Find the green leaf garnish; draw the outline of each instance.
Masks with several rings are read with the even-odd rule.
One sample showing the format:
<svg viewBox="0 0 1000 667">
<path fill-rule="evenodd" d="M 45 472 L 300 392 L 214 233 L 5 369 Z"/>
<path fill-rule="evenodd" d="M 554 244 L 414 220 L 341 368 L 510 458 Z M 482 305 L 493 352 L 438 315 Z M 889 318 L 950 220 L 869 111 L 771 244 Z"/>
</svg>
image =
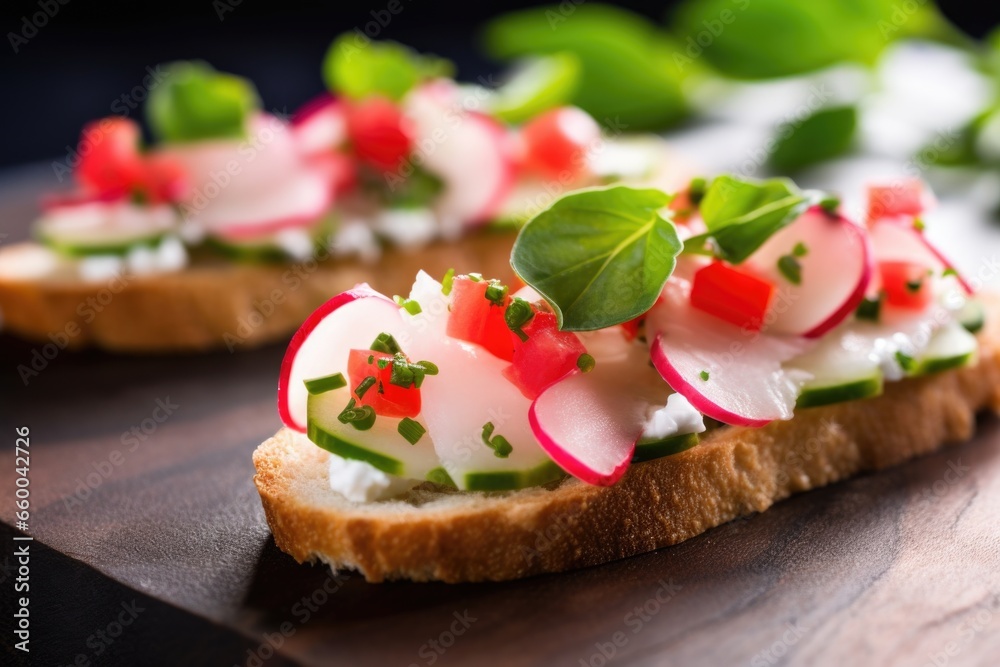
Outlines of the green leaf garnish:
<svg viewBox="0 0 1000 667">
<path fill-rule="evenodd" d="M 780 173 L 789 173 L 848 152 L 853 143 L 857 126 L 857 109 L 852 106 L 840 106 L 821 109 L 802 120 L 790 121 L 777 130 L 777 140 L 769 157 L 769 164 Z"/>
<path fill-rule="evenodd" d="M 488 422 L 483 426 L 482 437 L 483 442 L 494 451 L 494 455 L 498 458 L 507 458 L 513 450 L 511 445 L 502 435 L 492 435 L 495 428 L 493 422 Z"/>
<path fill-rule="evenodd" d="M 314 395 L 337 389 L 346 386 L 347 382 L 342 373 L 337 373 L 330 375 L 311 379 L 303 380 L 308 393 Z"/>
<path fill-rule="evenodd" d="M 801 265 L 797 258 L 792 254 L 788 254 L 780 257 L 777 262 L 777 267 L 780 273 L 790 282 L 796 285 L 800 285 L 802 281 L 801 269 Z"/>
<path fill-rule="evenodd" d="M 581 67 L 579 58 L 570 52 L 559 52 L 548 55 L 541 55 L 527 58 L 514 66 L 509 77 L 497 90 L 491 105 L 492 115 L 510 124 L 521 124 L 548 110 L 569 103 L 580 81 Z"/>
<path fill-rule="evenodd" d="M 368 348 L 374 351 L 395 355 L 400 353 L 401 349 L 398 343 L 392 335 L 382 331 Z"/>
<path fill-rule="evenodd" d="M 426 433 L 426 429 L 418 422 L 408 417 L 404 417 L 400 421 L 397 427 L 398 433 L 412 445 L 415 445 L 422 437 Z"/>
<path fill-rule="evenodd" d="M 572 331 L 594 330 L 629 321 L 650 309 L 673 270 L 681 245 L 672 223 L 660 214 L 672 197 L 658 190 L 615 187 L 578 191 L 562 197 L 527 223 L 519 235 L 512 250 L 511 263 L 516 273 L 552 304 L 561 329 Z"/>
<path fill-rule="evenodd" d="M 450 62 L 431 56 L 423 56 L 398 43 L 361 40 L 356 32 L 344 33 L 332 43 L 325 56 L 322 69 L 324 79 L 331 92 L 353 99 L 361 99 L 378 95 L 397 101 L 421 81 L 428 78 L 450 77 L 455 69 Z"/>
<path fill-rule="evenodd" d="M 583 353 L 578 358 L 576 364 L 579 369 L 584 373 L 590 372 L 595 368 L 596 364 L 594 357 L 587 353 Z"/>
<path fill-rule="evenodd" d="M 240 138 L 246 135 L 248 117 L 260 107 L 259 99 L 253 84 L 246 79 L 234 75 L 218 72 L 206 63 L 199 61 L 181 61 L 166 65 L 163 82 L 151 89 L 146 107 L 147 119 L 154 135 L 163 142 L 185 142 L 216 138 Z"/>
<path fill-rule="evenodd" d="M 703 370 L 699 373 L 699 377 L 704 381 L 708 381 L 710 379 L 710 375 L 709 371 L 705 370 Z"/>
<path fill-rule="evenodd" d="M 351 398 L 344 410 L 338 416 L 338 420 L 344 424 L 349 424 L 358 430 L 362 431 L 371 429 L 376 420 L 376 415 L 373 408 L 368 405 L 357 407 L 355 399 Z"/>
<path fill-rule="evenodd" d="M 523 342 L 527 341 L 529 337 L 523 330 L 523 327 L 527 325 L 533 318 L 535 313 L 533 308 L 528 301 L 520 297 L 515 297 L 506 308 L 504 315 L 505 322 L 508 328 Z"/>
<path fill-rule="evenodd" d="M 788 179 L 773 179 L 765 181 L 744 180 L 724 175 L 716 178 L 708 188 L 699 209 L 708 229 L 707 233 L 685 240 L 684 252 L 703 254 L 714 254 L 734 264 L 742 262 L 776 232 L 799 216 L 812 201 Z"/>
</svg>

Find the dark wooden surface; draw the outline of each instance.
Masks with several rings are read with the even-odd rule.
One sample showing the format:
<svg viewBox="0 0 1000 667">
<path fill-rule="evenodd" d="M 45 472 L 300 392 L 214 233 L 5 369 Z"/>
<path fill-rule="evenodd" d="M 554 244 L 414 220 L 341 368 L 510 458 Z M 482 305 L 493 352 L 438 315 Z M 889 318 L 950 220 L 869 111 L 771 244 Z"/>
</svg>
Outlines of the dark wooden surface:
<svg viewBox="0 0 1000 667">
<path fill-rule="evenodd" d="M 396 583 L 371 586 L 355 575 L 333 580 L 325 567 L 300 566 L 273 546 L 252 481 L 251 451 L 279 426 L 273 403 L 281 346 L 246 353 L 177 357 L 115 357 L 96 352 L 61 353 L 25 387 L 15 370 L 38 346 L 0 337 L 3 452 L 0 503 L 6 561 L 0 563 L 2 615 L 10 619 L 14 426 L 31 427 L 32 559 L 33 664 L 70 664 L 81 655 L 92 664 L 279 665 L 787 665 L 1000 665 L 1000 419 L 984 416 L 975 440 L 894 469 L 795 497 L 761 515 L 728 524 L 673 548 L 582 571 L 501 584 L 453 585 Z M 0 189 L 6 231 L 12 240 L 25 234 L 19 212 L 39 179 Z M 132 602 L 144 610 L 99 656 L 93 636 Z M 173 406 L 163 423 L 150 422 L 158 403 Z M 11 650 L 4 627 L 5 663 L 23 658 Z M 142 441 L 126 435 L 145 426 Z"/>
</svg>

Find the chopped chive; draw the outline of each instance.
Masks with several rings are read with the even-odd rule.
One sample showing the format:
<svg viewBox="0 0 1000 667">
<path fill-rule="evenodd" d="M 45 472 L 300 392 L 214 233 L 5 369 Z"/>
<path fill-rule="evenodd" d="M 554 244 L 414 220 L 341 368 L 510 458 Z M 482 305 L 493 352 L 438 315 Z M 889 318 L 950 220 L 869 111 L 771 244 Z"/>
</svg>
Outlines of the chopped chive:
<svg viewBox="0 0 1000 667">
<path fill-rule="evenodd" d="M 445 468 L 441 467 L 437 467 L 427 473 L 426 478 L 429 481 L 442 486 L 457 488 L 457 486 Z"/>
<path fill-rule="evenodd" d="M 709 381 L 710 376 L 709 372 L 706 370 L 702 370 L 699 375 L 702 381 Z"/>
<path fill-rule="evenodd" d="M 373 407 L 366 405 L 357 407 L 355 399 L 351 398 L 344 410 L 338 416 L 338 420 L 344 424 L 349 424 L 358 430 L 362 431 L 371 429 L 375 422 L 376 416 Z"/>
<path fill-rule="evenodd" d="M 451 293 L 453 286 L 455 274 L 455 268 L 450 268 L 443 277 L 442 282 L 442 293 L 447 296 Z"/>
<path fill-rule="evenodd" d="M 422 437 L 426 433 L 426 429 L 418 422 L 405 416 L 399 423 L 397 427 L 398 433 L 412 445 L 415 445 Z"/>
<path fill-rule="evenodd" d="M 469 273 L 466 277 L 474 282 L 482 282 L 483 278 L 482 274 L 478 273 Z"/>
<path fill-rule="evenodd" d="M 384 332 L 379 334 L 370 346 L 371 350 L 395 355 L 401 352 L 401 349 L 398 343 L 391 334 Z"/>
<path fill-rule="evenodd" d="M 493 422 L 488 422 L 483 426 L 482 437 L 483 442 L 494 451 L 494 455 L 499 458 L 507 458 L 513 450 L 511 445 L 502 435 L 492 435 L 495 428 Z"/>
<path fill-rule="evenodd" d="M 942 277 L 950 277 L 948 276 L 958 277 L 958 272 L 952 267 L 946 267 L 942 273 Z"/>
<path fill-rule="evenodd" d="M 910 280 L 906 281 L 905 285 L 907 290 L 912 293 L 916 293 L 920 291 L 924 283 L 923 278 L 917 278 L 919 279 Z"/>
<path fill-rule="evenodd" d="M 373 363 L 374 361 L 374 355 L 369 355 L 367 361 L 367 362 L 369 365 Z"/>
<path fill-rule="evenodd" d="M 311 379 L 303 380 L 308 393 L 313 395 L 323 393 L 346 386 L 347 382 L 342 373 L 337 373 L 330 375 Z"/>
<path fill-rule="evenodd" d="M 841 201 L 838 197 L 832 196 L 827 196 L 820 200 L 819 207 L 829 214 L 835 214 L 841 205 Z"/>
<path fill-rule="evenodd" d="M 896 361 L 903 370 L 908 373 L 912 372 L 916 367 L 916 360 L 911 356 L 901 351 L 897 351 L 894 356 Z"/>
<path fill-rule="evenodd" d="M 416 315 L 421 313 L 422 311 L 421 307 L 418 302 L 412 299 L 406 298 L 396 295 L 393 298 L 396 304 L 405 310 L 411 315 Z"/>
<path fill-rule="evenodd" d="M 913 229 L 918 232 L 923 232 L 926 226 L 923 220 L 919 217 L 915 217 L 912 224 Z"/>
<path fill-rule="evenodd" d="M 419 389 L 427 375 L 437 375 L 440 369 L 434 364 L 427 361 L 422 361 L 415 363 L 408 362 L 405 355 L 399 353 L 391 360 L 392 368 L 390 379 L 391 384 L 405 388 L 415 387 Z"/>
<path fill-rule="evenodd" d="M 790 282 L 796 285 L 801 284 L 802 280 L 801 264 L 792 254 L 781 256 L 777 262 L 777 266 L 782 275 Z"/>
<path fill-rule="evenodd" d="M 504 285 L 499 281 L 494 279 L 489 281 L 488 285 L 485 291 L 485 297 L 493 306 L 504 307 L 508 294 L 508 286 Z"/>
<path fill-rule="evenodd" d="M 808 255 L 808 249 L 806 245 L 802 242 L 797 242 L 793 249 L 792 254 L 796 257 L 802 257 Z"/>
<path fill-rule="evenodd" d="M 383 370 L 389 366 L 393 361 L 389 359 L 381 358 L 377 360 L 377 365 L 380 370 Z"/>
<path fill-rule="evenodd" d="M 504 314 L 505 321 L 509 329 L 523 342 L 528 341 L 528 335 L 523 331 L 523 327 L 527 325 L 533 318 L 535 313 L 533 308 L 529 302 L 519 297 L 515 297 L 507 307 Z"/>
<path fill-rule="evenodd" d="M 576 364 L 579 369 L 584 373 L 589 373 L 594 369 L 596 362 L 593 356 L 583 352 L 578 358 Z"/>
<path fill-rule="evenodd" d="M 366 376 L 359 384 L 354 391 L 358 398 L 362 398 L 365 394 L 376 382 L 376 378 L 373 376 Z"/>
<path fill-rule="evenodd" d="M 884 292 L 880 292 L 876 297 L 865 297 L 858 306 L 855 313 L 856 318 L 860 320 L 865 320 L 875 322 L 879 321 L 882 303 L 885 295 Z"/>
</svg>

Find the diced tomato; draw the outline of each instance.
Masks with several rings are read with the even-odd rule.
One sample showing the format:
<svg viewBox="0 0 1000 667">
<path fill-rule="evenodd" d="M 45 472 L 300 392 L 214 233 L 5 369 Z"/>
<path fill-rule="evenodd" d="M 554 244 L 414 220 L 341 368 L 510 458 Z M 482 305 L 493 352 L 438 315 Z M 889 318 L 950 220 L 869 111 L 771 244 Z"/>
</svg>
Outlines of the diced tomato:
<svg viewBox="0 0 1000 667">
<path fill-rule="evenodd" d="M 881 219 L 899 216 L 918 216 L 925 210 L 925 202 L 924 183 L 918 179 L 909 179 L 889 185 L 874 185 L 868 187 L 868 224 L 870 225 Z"/>
<path fill-rule="evenodd" d="M 674 212 L 673 221 L 682 224 L 687 224 L 698 210 L 692 201 L 688 189 L 678 191 L 667 207 Z"/>
<path fill-rule="evenodd" d="M 513 336 L 504 318 L 506 307 L 510 302 L 510 297 L 505 298 L 502 305 L 497 305 L 485 297 L 490 283 L 485 280 L 476 281 L 466 276 L 457 276 L 453 282 L 451 311 L 449 315 L 446 332 L 448 336 L 481 345 L 496 356 L 507 361 L 513 360 L 514 352 Z"/>
<path fill-rule="evenodd" d="M 511 365 L 503 370 L 504 376 L 519 389 L 525 397 L 532 400 L 549 386 L 577 368 L 578 358 L 587 351 L 579 338 L 571 332 L 560 331 L 557 326 L 557 319 L 554 314 L 545 312 L 536 312 L 533 318 L 522 330 L 528 337 L 526 341 L 522 341 L 514 335 L 515 349 Z"/>
<path fill-rule="evenodd" d="M 139 182 L 133 184 L 133 189 L 142 192 L 150 203 L 155 204 L 176 201 L 184 197 L 187 192 L 189 185 L 183 166 L 178 162 L 164 155 L 150 155 L 144 161 L 142 174 Z"/>
<path fill-rule="evenodd" d="M 388 171 L 396 168 L 410 153 L 412 142 L 409 123 L 400 108 L 387 99 L 379 97 L 374 97 L 352 104 L 348 109 L 346 121 L 347 134 L 354 152 L 358 159 L 380 169 Z"/>
<path fill-rule="evenodd" d="M 84 127 L 78 147 L 80 161 L 75 170 L 75 178 L 86 188 L 102 193 L 119 192 L 128 193 L 143 180 L 145 168 L 142 156 L 139 151 L 140 129 L 135 121 L 119 117 L 111 117 L 90 123 Z"/>
<path fill-rule="evenodd" d="M 695 272 L 691 293 L 691 304 L 696 308 L 733 324 L 754 331 L 760 330 L 774 292 L 774 284 L 721 262 L 715 262 Z"/>
<path fill-rule="evenodd" d="M 922 310 L 931 302 L 933 295 L 931 284 L 931 270 L 926 266 L 917 263 L 902 261 L 884 261 L 878 265 L 881 282 L 887 303 L 893 306 L 909 309 Z"/>
<path fill-rule="evenodd" d="M 370 405 L 378 416 L 397 418 L 418 416 L 421 408 L 420 390 L 413 386 L 406 388 L 390 383 L 393 355 L 387 353 L 368 350 L 351 349 L 349 354 L 348 372 L 352 394 L 358 405 Z M 366 377 L 374 377 L 377 381 L 359 397 L 355 391 Z M 389 362 L 384 368 L 379 368 L 378 360 L 385 360 Z"/>
<path fill-rule="evenodd" d="M 313 156 L 310 160 L 327 178 L 334 195 L 340 195 L 354 190 L 358 182 L 357 162 L 349 155 L 340 151 L 331 151 Z"/>
<path fill-rule="evenodd" d="M 600 127 L 590 115 L 576 107 L 564 107 L 545 112 L 523 126 L 520 135 L 524 152 L 523 165 L 525 169 L 547 178 L 576 178 L 587 171 L 586 156 L 591 145 L 600 139 Z"/>
</svg>

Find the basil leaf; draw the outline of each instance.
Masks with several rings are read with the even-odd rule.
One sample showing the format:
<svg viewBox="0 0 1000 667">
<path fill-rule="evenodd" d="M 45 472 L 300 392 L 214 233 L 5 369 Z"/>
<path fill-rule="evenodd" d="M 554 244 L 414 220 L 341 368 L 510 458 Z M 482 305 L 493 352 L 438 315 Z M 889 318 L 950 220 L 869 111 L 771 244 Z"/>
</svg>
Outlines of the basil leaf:
<svg viewBox="0 0 1000 667">
<path fill-rule="evenodd" d="M 510 76 L 496 92 L 491 111 L 497 118 L 511 124 L 521 124 L 548 110 L 569 103 L 579 83 L 581 66 L 578 58 L 570 52 L 560 52 L 551 55 L 528 58 L 513 69 Z"/>
<path fill-rule="evenodd" d="M 685 252 L 704 254 L 710 241 L 714 246 L 713 253 L 735 265 L 746 259 L 776 232 L 802 214 L 812 201 L 787 179 L 773 179 L 765 181 L 747 181 L 728 176 L 719 176 L 712 182 L 700 204 L 700 212 L 709 232 L 685 240 Z"/>
<path fill-rule="evenodd" d="M 678 68 L 674 56 L 681 47 L 675 48 L 666 34 L 646 18 L 618 7 L 587 3 L 563 3 L 506 13 L 488 23 L 483 36 L 486 52 L 498 61 L 563 52 L 573 54 L 580 63 L 579 81 L 571 101 L 615 132 L 665 128 L 683 118 L 689 110 L 681 89 L 681 77 L 698 69 L 693 67 Z"/>
<path fill-rule="evenodd" d="M 421 81 L 427 78 L 452 76 L 454 69 L 449 61 L 432 56 L 423 56 L 400 44 L 393 42 L 376 42 L 358 37 L 355 32 L 343 34 L 332 43 L 325 56 L 322 68 L 324 80 L 332 92 L 353 99 L 361 99 L 373 96 L 382 96 L 397 101 Z"/>
<path fill-rule="evenodd" d="M 857 109 L 852 106 L 838 106 L 819 110 L 802 120 L 788 123 L 779 128 L 774 148 L 769 158 L 770 166 L 780 173 L 793 171 L 847 153 L 853 142 L 857 124 Z"/>
<path fill-rule="evenodd" d="M 543 296 L 553 307 L 561 329 L 573 331 L 594 330 L 630 321 L 651 308 L 673 270 L 681 245 L 672 222 L 659 215 L 673 197 L 661 191 L 614 186 L 609 188 L 578 191 L 561 198 L 526 224 L 514 245 L 511 262 L 516 273 Z"/>
<path fill-rule="evenodd" d="M 215 138 L 237 138 L 245 136 L 247 118 L 260 107 L 256 90 L 251 82 L 238 76 L 218 72 L 206 63 L 198 61 L 186 62 L 182 61 L 166 65 L 163 83 L 151 89 L 146 109 L 147 118 L 154 135 L 160 140 L 167 142 L 184 142 Z"/>
</svg>

